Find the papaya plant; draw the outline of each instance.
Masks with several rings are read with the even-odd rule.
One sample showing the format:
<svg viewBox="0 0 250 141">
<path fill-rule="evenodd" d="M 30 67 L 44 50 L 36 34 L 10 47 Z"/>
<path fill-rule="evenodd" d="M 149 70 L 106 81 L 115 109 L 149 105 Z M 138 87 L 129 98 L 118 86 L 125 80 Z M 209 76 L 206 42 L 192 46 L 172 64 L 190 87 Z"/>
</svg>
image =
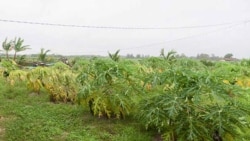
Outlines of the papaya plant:
<svg viewBox="0 0 250 141">
<path fill-rule="evenodd" d="M 115 62 L 117 61 L 94 59 L 89 62 L 88 67 L 84 70 L 82 72 L 78 77 L 78 80 L 82 86 L 78 95 L 79 103 L 89 107 L 91 114 L 101 117 L 105 117 L 109 118 L 113 117 L 118 118 L 123 118 L 131 112 L 133 104 L 134 104 L 133 100 L 133 96 L 138 93 L 135 87 L 138 81 L 132 74 L 133 73 L 131 65 L 121 62 L 123 61 Z"/>
<path fill-rule="evenodd" d="M 31 91 L 39 94 L 41 90 L 45 85 L 44 83 L 44 79 L 49 76 L 48 74 L 50 73 L 50 69 L 46 67 L 36 67 L 36 68 L 31 70 L 31 71 L 27 73 L 27 85 L 28 89 L 33 90 Z"/>
<path fill-rule="evenodd" d="M 18 65 L 12 60 L 2 60 L 0 63 L 0 67 L 1 67 L 5 70 L 0 74 L 3 75 L 1 76 L 8 77 L 11 71 L 16 70 L 18 69 Z"/>
<path fill-rule="evenodd" d="M 59 63 L 55 63 L 53 67 L 37 67 L 33 69 L 27 73 L 27 87 L 34 92 L 39 94 L 42 88 L 43 88 L 48 92 L 50 99 L 51 102 L 70 102 L 75 103 L 77 96 L 78 91 L 78 87 L 79 87 L 76 81 L 76 78 L 77 74 L 76 74 L 71 71 L 69 66 L 64 64 L 65 63 L 57 62 Z"/>
<path fill-rule="evenodd" d="M 78 58 L 74 58 L 72 62 L 73 62 L 72 65 L 72 70 L 75 72 L 80 72 L 86 68 L 88 64 L 89 60 L 88 59 Z"/>
<path fill-rule="evenodd" d="M 50 101 L 55 102 L 70 102 L 74 103 L 76 101 L 78 89 L 78 85 L 76 81 L 76 75 L 73 73 L 69 71 L 66 71 L 62 72 L 58 70 L 55 69 L 50 75 L 50 77 L 48 77 L 45 79 L 44 80 L 44 87 L 47 91 L 48 92 L 50 97 Z"/>
<path fill-rule="evenodd" d="M 238 100 L 246 94 L 244 89 L 242 89 L 236 85 L 226 84 L 223 81 L 225 78 L 224 72 L 215 73 L 203 68 L 197 62 L 197 66 L 189 66 L 182 63 L 176 62 L 176 64 L 172 64 L 172 66 L 160 73 L 156 73 L 152 75 L 148 75 L 147 82 L 153 84 L 151 91 L 145 91 L 149 96 L 145 97 L 139 104 L 138 116 L 147 128 L 156 128 L 160 132 L 164 134 L 164 139 L 168 141 L 178 141 L 176 140 L 185 141 L 189 140 L 192 141 L 201 140 L 206 141 L 215 140 L 215 138 L 222 138 L 226 140 L 235 140 L 239 132 L 243 132 L 248 126 L 249 108 Z"/>
<path fill-rule="evenodd" d="M 27 71 L 22 70 L 18 69 L 19 70 L 14 70 L 10 72 L 8 77 L 7 79 L 7 83 L 8 81 L 10 85 L 14 86 L 16 84 L 21 83 L 23 83 L 21 82 L 26 83 L 27 77 L 26 78 L 27 74 Z"/>
</svg>

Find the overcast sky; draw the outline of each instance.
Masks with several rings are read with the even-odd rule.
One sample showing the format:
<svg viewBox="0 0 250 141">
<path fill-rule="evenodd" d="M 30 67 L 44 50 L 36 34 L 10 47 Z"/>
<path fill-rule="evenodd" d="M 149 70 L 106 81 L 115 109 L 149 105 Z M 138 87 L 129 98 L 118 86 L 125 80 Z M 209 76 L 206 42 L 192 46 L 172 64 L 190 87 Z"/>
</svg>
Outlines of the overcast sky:
<svg viewBox="0 0 250 141">
<path fill-rule="evenodd" d="M 33 24 L 15 23 L 4 21 L 0 21 L 0 41 L 3 42 L 7 36 L 9 40 L 19 36 L 25 40 L 24 44 L 29 45 L 32 49 L 22 53 L 39 53 L 41 48 L 50 49 L 52 53 L 65 55 L 80 54 L 107 55 L 108 51 L 112 53 L 119 49 L 122 55 L 131 54 L 141 54 L 155 56 L 159 56 L 161 48 L 165 48 L 165 51 L 174 50 L 180 54 L 184 53 L 188 56 L 195 56 L 201 53 L 213 54 L 217 56 L 223 56 L 228 53 L 232 53 L 236 58 L 250 58 L 250 0 L 1 0 L 0 9 L 0 20 L 8 20 L 29 22 L 59 24 L 85 26 L 110 27 L 112 28 L 91 28 L 63 26 L 54 26 Z M 111 27 L 142 28 L 168 28 L 166 29 L 117 29 Z M 181 27 L 179 28 L 170 28 L 172 27 Z"/>
</svg>

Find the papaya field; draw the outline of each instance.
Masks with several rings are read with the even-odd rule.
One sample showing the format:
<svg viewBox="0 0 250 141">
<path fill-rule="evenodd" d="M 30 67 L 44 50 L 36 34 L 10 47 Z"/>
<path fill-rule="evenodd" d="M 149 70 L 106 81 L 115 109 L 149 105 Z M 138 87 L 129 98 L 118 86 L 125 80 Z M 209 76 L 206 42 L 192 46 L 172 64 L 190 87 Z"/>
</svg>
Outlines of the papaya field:
<svg viewBox="0 0 250 141">
<path fill-rule="evenodd" d="M 249 96 L 250 92 L 250 60 L 242 60 L 235 62 L 219 61 L 209 62 L 186 58 L 175 58 L 170 52 L 166 56 L 163 52 L 160 57 L 152 57 L 140 59 L 131 59 L 121 58 L 116 54 L 110 54 L 110 58 L 102 58 L 94 57 L 89 59 L 83 58 L 75 59 L 71 66 L 61 62 L 57 62 L 51 66 L 40 66 L 30 69 L 22 68 L 13 61 L 5 59 L 1 59 L 0 66 L 0 140 L 13 141 L 23 141 L 33 140 L 46 141 L 50 140 L 65 141 L 75 140 L 92 141 L 118 141 L 155 141 L 159 140 L 170 141 L 210 141 L 214 140 L 237 141 L 250 141 L 250 128 L 249 130 L 250 112 Z"/>
</svg>

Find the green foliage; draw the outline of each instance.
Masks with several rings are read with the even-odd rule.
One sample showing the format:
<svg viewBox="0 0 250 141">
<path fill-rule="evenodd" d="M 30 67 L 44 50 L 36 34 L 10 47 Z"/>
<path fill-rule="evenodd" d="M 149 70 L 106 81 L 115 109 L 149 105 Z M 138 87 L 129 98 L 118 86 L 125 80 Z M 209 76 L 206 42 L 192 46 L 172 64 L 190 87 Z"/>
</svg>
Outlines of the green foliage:
<svg viewBox="0 0 250 141">
<path fill-rule="evenodd" d="M 44 94 L 44 91 L 39 95 L 30 94 L 27 90 L 25 84 L 11 87 L 4 80 L 0 78 L 0 130 L 0 140 L 3 141 L 76 141 L 80 140 L 95 141 L 115 141 L 119 140 L 124 141 L 128 140 L 135 141 L 148 141 L 152 140 L 151 133 L 146 132 L 136 121 L 129 117 L 124 120 L 109 120 L 93 118 L 86 110 L 77 105 L 60 103 L 58 104 L 48 103 L 48 96 Z"/>
<path fill-rule="evenodd" d="M 27 72 L 22 70 L 14 70 L 10 72 L 8 78 L 7 77 L 7 81 L 11 86 L 15 86 L 17 84 L 22 83 L 26 83 L 27 77 Z"/>
<path fill-rule="evenodd" d="M 247 68 L 243 66 L 238 63 L 222 62 L 217 62 L 214 67 L 212 72 L 216 75 L 218 75 L 224 79 L 225 80 L 231 81 L 229 82 L 232 83 L 237 82 L 238 78 L 242 78 L 240 77 L 249 75 L 248 69 Z"/>
<path fill-rule="evenodd" d="M 147 80 L 147 81 L 153 85 L 151 91 L 147 92 L 150 96 L 141 101 L 139 107 L 139 116 L 142 121 L 144 121 L 147 127 L 153 127 L 157 128 L 159 132 L 163 132 L 165 134 L 165 138 L 171 141 L 174 140 L 211 140 L 211 135 L 217 130 L 222 136 L 229 135 L 233 137 L 237 137 L 238 131 L 243 130 L 247 127 L 249 110 L 245 105 L 238 101 L 241 96 L 244 90 L 234 85 L 230 85 L 223 83 L 224 76 L 213 74 L 204 69 L 190 69 L 189 67 L 179 66 L 172 66 L 171 69 L 166 70 L 162 73 L 155 74 Z"/>
<path fill-rule="evenodd" d="M 164 50 L 165 49 L 161 49 L 161 51 L 160 56 L 164 58 L 164 60 L 168 61 L 170 63 L 174 62 L 176 59 L 176 54 L 177 52 L 173 50 L 169 51 L 166 56 Z"/>
<path fill-rule="evenodd" d="M 7 37 L 3 43 L 2 42 L 2 47 L 6 53 L 6 58 L 8 61 L 9 57 L 9 52 L 13 49 L 14 43 L 13 45 L 13 41 L 9 41 L 8 43 L 7 39 Z"/>
<path fill-rule="evenodd" d="M 56 63 L 53 67 L 47 68 L 49 67 L 38 67 L 28 72 L 27 77 L 27 84 L 28 88 L 34 92 L 39 94 L 42 88 L 44 88 L 48 93 L 50 97 L 50 101 L 55 102 L 70 102 L 74 103 L 76 101 L 76 97 L 78 90 L 78 85 L 76 81 L 76 76 L 78 76 L 71 71 L 70 72 L 69 66 L 61 62 L 58 63 Z"/>
<path fill-rule="evenodd" d="M 138 60 L 124 60 L 114 61 L 109 59 L 99 58 L 76 60 L 72 67 L 59 62 L 50 67 L 39 67 L 29 70 L 20 70 L 17 66 L 14 61 L 3 60 L 0 64 L 0 73 L 8 72 L 8 77 L 4 78 L 0 76 L 0 108 L 5 110 L 0 110 L 0 117 L 3 115 L 14 116 L 13 121 L 6 123 L 6 137 L 10 140 L 83 140 L 87 138 L 90 140 L 151 140 L 152 133 L 158 132 L 165 140 L 173 141 L 200 140 L 212 140 L 212 135 L 218 132 L 219 136 L 228 141 L 235 140 L 249 140 L 249 110 L 250 75 L 247 61 L 237 62 L 212 62 L 215 63 L 207 68 L 206 62 L 190 59 L 175 59 L 172 61 L 163 58 L 171 55 L 165 55 L 163 50 L 163 57 L 154 57 Z M 128 123 L 121 123 L 132 117 L 128 116 L 139 117 L 140 123 L 133 119 L 127 120 L 133 123 L 134 126 L 127 127 Z M 66 105 L 67 101 L 73 103 L 78 100 L 84 109 L 76 109 L 76 105 Z M 140 124 L 144 125 L 152 132 L 146 133 L 140 128 Z M 84 111 L 87 109 L 96 116 L 101 118 L 94 118 Z M 34 92 L 42 94 L 37 95 L 26 90 L 27 85 Z M 60 104 L 53 104 L 48 102 L 48 94 L 50 100 Z M 113 118 L 122 118 L 126 116 L 125 120 L 114 120 Z M 106 117 L 111 119 L 107 120 L 100 117 Z"/>
<path fill-rule="evenodd" d="M 88 67 L 77 77 L 82 86 L 78 97 L 81 104 L 89 105 L 90 110 L 94 115 L 98 115 L 99 117 L 104 116 L 111 118 L 113 115 L 117 118 L 121 118 L 130 113 L 133 105 L 133 101 L 132 99 L 136 92 L 134 87 L 136 82 L 131 74 L 133 73 L 129 70 L 129 66 L 127 67 L 125 63 L 119 63 L 112 61 L 95 59 L 90 62 Z"/>
<path fill-rule="evenodd" d="M 61 72 L 69 70 L 71 68 L 69 66 L 62 62 L 58 62 L 56 63 L 51 67 L 54 69 L 60 70 Z"/>
<path fill-rule="evenodd" d="M 201 60 L 200 60 L 204 65 L 208 67 L 213 66 L 214 66 L 214 63 L 212 61 L 204 59 L 203 59 Z"/>
<path fill-rule="evenodd" d="M 18 69 L 18 67 L 16 63 L 14 61 L 10 60 L 2 60 L 0 63 L 0 67 L 3 67 L 6 71 L 10 72 L 10 71 Z"/>
<path fill-rule="evenodd" d="M 33 90 L 31 91 L 39 94 L 41 90 L 44 86 L 45 85 L 44 83 L 44 79 L 49 75 L 50 71 L 48 68 L 44 67 L 35 67 L 37 68 L 33 69 L 29 72 L 28 71 L 27 78 L 27 85 L 28 89 Z"/>
<path fill-rule="evenodd" d="M 44 62 L 46 61 L 46 57 L 48 52 L 50 52 L 50 50 L 46 50 L 43 48 L 42 47 L 39 55 L 38 58 L 39 61 Z"/>
<path fill-rule="evenodd" d="M 147 69 L 154 68 L 155 70 L 159 69 L 163 69 L 162 70 L 170 66 L 168 62 L 163 60 L 162 58 L 154 57 L 149 57 L 151 58 L 147 58 L 140 61 L 140 65 L 141 63 L 142 67 L 146 67 Z"/>
<path fill-rule="evenodd" d="M 73 63 L 72 68 L 72 70 L 76 72 L 80 72 L 85 69 L 88 65 L 89 61 L 88 59 L 75 58 L 72 62 L 73 62 L 72 65 Z"/>
<path fill-rule="evenodd" d="M 10 60 L 3 60 L 0 62 L 0 66 L 1 72 L 0 70 L 1 76 L 2 76 L 7 78 L 9 75 L 11 71 L 18 69 L 18 67 L 16 63 L 14 61 Z"/>
<path fill-rule="evenodd" d="M 22 55 L 17 57 L 17 62 L 16 60 L 17 64 L 21 65 L 25 64 L 27 58 L 26 55 Z"/>
<path fill-rule="evenodd" d="M 242 66 L 250 67 L 250 59 L 242 59 L 244 60 L 240 60 L 242 61 L 240 62 Z"/>
<path fill-rule="evenodd" d="M 78 89 L 78 85 L 76 82 L 76 75 L 69 71 L 55 70 L 50 74 L 50 77 L 45 79 L 44 82 L 44 86 L 50 96 L 50 101 L 55 102 L 70 102 L 74 103 L 76 100 Z"/>
<path fill-rule="evenodd" d="M 14 51 L 15 51 L 13 60 L 15 61 L 16 60 L 16 56 L 18 52 L 24 51 L 31 48 L 27 48 L 30 46 L 28 45 L 23 45 L 24 40 L 19 37 L 18 39 L 15 38 L 14 42 L 13 40 L 14 44 Z"/>
<path fill-rule="evenodd" d="M 119 54 L 120 50 L 118 50 L 113 54 L 109 53 L 109 57 L 114 61 L 118 62 L 120 59 L 120 58 Z"/>
</svg>

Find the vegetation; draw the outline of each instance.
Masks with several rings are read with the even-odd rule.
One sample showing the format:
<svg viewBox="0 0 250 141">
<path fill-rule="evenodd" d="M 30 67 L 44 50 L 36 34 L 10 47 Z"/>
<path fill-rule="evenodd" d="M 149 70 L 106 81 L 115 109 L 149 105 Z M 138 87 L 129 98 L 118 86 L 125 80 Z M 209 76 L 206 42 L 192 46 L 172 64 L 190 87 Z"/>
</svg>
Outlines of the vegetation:
<svg viewBox="0 0 250 141">
<path fill-rule="evenodd" d="M 118 50 L 113 54 L 109 53 L 109 57 L 114 61 L 118 62 L 120 59 L 120 58 L 119 54 L 120 50 Z"/>
<path fill-rule="evenodd" d="M 46 50 L 43 48 L 41 48 L 40 55 L 39 53 L 38 60 L 42 61 L 40 62 L 45 62 L 46 60 L 47 53 L 51 51 L 50 50 Z"/>
<path fill-rule="evenodd" d="M 146 130 L 130 117 L 127 117 L 126 120 L 109 120 L 94 118 L 87 112 L 89 111 L 75 104 L 59 104 L 49 103 L 49 97 L 43 89 L 38 95 L 27 90 L 25 84 L 21 83 L 15 85 L 15 90 L 7 84 L 4 79 L 1 78 L 0 83 L 0 109 L 0 140 L 3 141 L 75 141 L 79 140 L 88 141 L 115 141 L 119 140 L 124 141 L 130 140 L 133 141 L 143 141 L 152 140 L 153 133 L 146 132 Z"/>
<path fill-rule="evenodd" d="M 85 68 L 79 76 L 78 79 L 81 84 L 81 89 L 78 97 L 81 104 L 86 104 L 90 107 L 90 111 L 93 115 L 97 115 L 100 117 L 105 116 L 109 118 L 113 117 L 119 118 L 123 118 L 131 112 L 132 106 L 134 107 L 133 98 L 138 92 L 135 87 L 139 81 L 133 76 L 133 69 L 127 63 L 129 62 L 124 62 L 118 63 L 113 61 L 105 60 L 95 59 L 91 60 L 87 67 Z"/>
<path fill-rule="evenodd" d="M 223 57 L 226 58 L 232 58 L 233 56 L 233 54 L 232 53 L 228 53 Z"/>
<path fill-rule="evenodd" d="M 162 49 L 160 55 L 162 57 L 166 60 L 170 62 L 174 61 L 176 58 L 176 52 L 172 50 L 167 53 L 167 55 L 165 55 L 164 49 Z"/>
<path fill-rule="evenodd" d="M 0 140 L 42 140 L 115 140 L 141 140 L 146 141 L 154 140 L 177 141 L 211 141 L 220 138 L 227 141 L 243 141 L 250 140 L 249 131 L 250 110 L 249 105 L 250 76 L 249 65 L 250 61 L 246 59 L 238 62 L 212 62 L 205 60 L 199 60 L 184 58 L 178 58 L 175 51 L 171 51 L 166 54 L 163 49 L 159 57 L 154 57 L 138 60 L 120 59 L 119 50 L 114 54 L 109 54 L 110 58 L 100 58 L 96 57 L 91 59 L 81 58 L 73 59 L 70 66 L 61 62 L 57 62 L 51 66 L 38 66 L 31 69 L 24 68 L 9 58 L 2 59 L 0 63 L 0 109 Z M 41 49 L 39 59 L 45 63 L 47 50 Z M 9 43 L 6 38 L 3 44 L 7 49 Z"/>
<path fill-rule="evenodd" d="M 20 38 L 16 39 L 15 37 L 14 44 L 14 51 L 15 51 L 13 60 L 15 61 L 16 60 L 16 56 L 18 52 L 20 52 L 24 51 L 31 48 L 28 48 L 29 45 L 23 45 L 24 40 Z"/>
<path fill-rule="evenodd" d="M 151 97 L 141 101 L 140 108 L 141 109 L 139 115 L 141 120 L 145 120 L 146 126 L 156 127 L 159 131 L 164 132 L 164 137 L 170 141 L 181 140 L 211 140 L 211 135 L 216 133 L 222 135 L 227 140 L 235 140 L 237 136 L 238 130 L 242 130 L 242 131 L 248 127 L 247 122 L 247 117 L 249 114 L 249 108 L 245 105 L 241 103 L 240 98 L 244 99 L 247 96 L 242 94 L 246 91 L 234 85 L 224 83 L 223 80 L 230 77 L 211 73 L 204 69 L 204 71 L 194 65 L 192 69 L 185 66 L 178 66 L 167 70 L 157 75 L 157 78 L 149 78 L 148 84 L 149 83 L 153 84 L 152 90 L 148 92 Z"/>
<path fill-rule="evenodd" d="M 9 59 L 9 53 L 13 48 L 13 41 L 9 41 L 8 43 L 7 39 L 7 37 L 3 43 L 2 42 L 2 47 L 4 50 L 5 51 L 7 60 Z"/>
</svg>

